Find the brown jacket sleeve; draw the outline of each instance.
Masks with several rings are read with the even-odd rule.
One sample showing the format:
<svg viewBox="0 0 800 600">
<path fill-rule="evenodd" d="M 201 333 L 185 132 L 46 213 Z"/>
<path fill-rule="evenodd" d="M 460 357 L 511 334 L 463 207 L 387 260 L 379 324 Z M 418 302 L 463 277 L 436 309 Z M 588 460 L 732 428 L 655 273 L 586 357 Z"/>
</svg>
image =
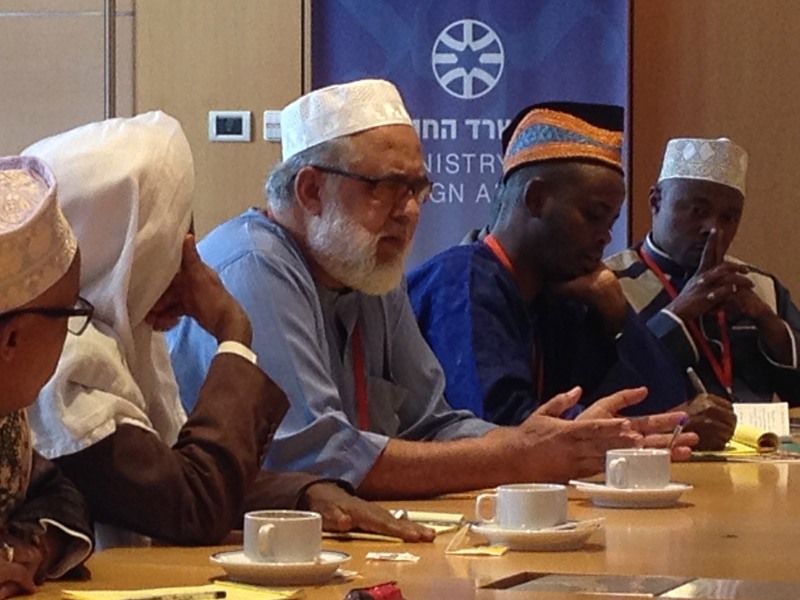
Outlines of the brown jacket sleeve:
<svg viewBox="0 0 800 600">
<path fill-rule="evenodd" d="M 201 545 L 218 543 L 233 528 L 240 525 L 244 497 L 256 477 L 268 443 L 289 406 L 285 395 L 258 367 L 235 355 L 222 353 L 214 358 L 194 409 L 173 447 L 165 446 L 154 434 L 133 425 L 120 425 L 114 434 L 80 452 L 57 459 L 57 463 L 85 495 L 95 520 L 147 535 L 170 544 Z M 304 484 L 290 479 L 283 484 L 276 474 L 272 485 L 286 485 L 285 497 L 292 496 L 291 486 Z"/>
<path fill-rule="evenodd" d="M 85 500 L 73 483 L 67 479 L 53 463 L 34 451 L 30 483 L 26 495 L 25 502 L 16 509 L 10 516 L 8 525 L 10 529 L 30 526 L 35 529 L 40 527 L 40 520 L 45 519 L 55 521 L 85 537 L 89 540 L 93 540 L 93 527 Z"/>
<path fill-rule="evenodd" d="M 246 494 L 243 508 L 244 512 L 266 509 L 294 509 L 301 508 L 303 494 L 314 483 L 329 481 L 325 478 L 304 473 L 281 473 L 263 470 L 257 475 L 253 484 Z"/>
<path fill-rule="evenodd" d="M 11 514 L 5 528 L 10 535 L 29 540 L 45 535 L 58 537 L 59 541 L 51 546 L 52 553 L 46 553 L 35 579 L 40 583 L 44 578 L 59 577 L 79 566 L 89 557 L 93 544 L 93 529 L 86 501 L 72 482 L 68 480 L 54 464 L 34 451 L 31 478 L 24 503 Z"/>
</svg>

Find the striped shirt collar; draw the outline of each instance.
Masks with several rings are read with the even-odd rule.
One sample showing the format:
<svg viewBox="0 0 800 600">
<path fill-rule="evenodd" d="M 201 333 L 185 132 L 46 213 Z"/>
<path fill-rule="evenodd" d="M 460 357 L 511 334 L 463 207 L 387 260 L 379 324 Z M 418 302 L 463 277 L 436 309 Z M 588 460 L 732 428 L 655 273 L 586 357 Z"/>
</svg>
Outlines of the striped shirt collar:
<svg viewBox="0 0 800 600">
<path fill-rule="evenodd" d="M 670 256 L 656 245 L 652 238 L 652 232 L 647 234 L 643 244 L 645 249 L 649 255 L 664 272 L 671 277 L 677 277 L 687 279 L 693 274 L 687 271 L 673 260 Z"/>
</svg>

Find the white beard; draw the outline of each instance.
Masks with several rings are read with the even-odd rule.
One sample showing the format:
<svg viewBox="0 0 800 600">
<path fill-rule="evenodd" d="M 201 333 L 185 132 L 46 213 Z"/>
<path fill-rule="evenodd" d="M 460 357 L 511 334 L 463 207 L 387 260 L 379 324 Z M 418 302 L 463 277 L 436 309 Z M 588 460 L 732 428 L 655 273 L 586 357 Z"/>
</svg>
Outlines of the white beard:
<svg viewBox="0 0 800 600">
<path fill-rule="evenodd" d="M 349 287 L 371 295 L 383 295 L 396 288 L 401 282 L 407 255 L 410 249 L 410 244 L 397 257 L 383 264 L 377 264 L 377 247 L 380 236 L 373 234 L 345 214 L 337 202 L 326 216 L 310 216 L 307 221 L 306 232 L 307 245 L 318 265 L 332 277 Z"/>
</svg>

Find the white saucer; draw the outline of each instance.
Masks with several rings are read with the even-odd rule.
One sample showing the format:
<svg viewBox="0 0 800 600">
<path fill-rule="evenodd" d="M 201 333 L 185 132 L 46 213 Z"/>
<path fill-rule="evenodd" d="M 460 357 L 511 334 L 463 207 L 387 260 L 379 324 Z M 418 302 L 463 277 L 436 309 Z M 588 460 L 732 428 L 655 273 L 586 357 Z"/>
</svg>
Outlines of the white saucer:
<svg viewBox="0 0 800 600">
<path fill-rule="evenodd" d="M 538 530 L 529 530 L 507 529 L 494 524 L 486 523 L 472 525 L 472 531 L 486 537 L 491 544 L 498 544 L 508 546 L 510 550 L 527 551 L 561 551 L 572 550 L 580 548 L 592 534 L 603 527 L 603 517 L 584 521 L 570 521 L 562 527 L 573 526 L 568 529 L 550 528 Z"/>
<path fill-rule="evenodd" d="M 330 580 L 340 565 L 350 560 L 350 556 L 344 552 L 322 551 L 318 560 L 314 562 L 300 563 L 265 563 L 252 561 L 244 555 L 243 550 L 215 553 L 210 558 L 211 562 L 223 568 L 230 579 L 238 582 L 269 586 L 304 585 L 322 584 Z"/>
<path fill-rule="evenodd" d="M 666 488 L 648 489 L 617 488 L 598 483 L 592 483 L 572 482 L 575 487 L 589 496 L 595 506 L 611 508 L 664 508 L 676 505 L 680 497 L 685 491 L 693 489 L 691 485 L 679 483 L 670 483 Z"/>
</svg>

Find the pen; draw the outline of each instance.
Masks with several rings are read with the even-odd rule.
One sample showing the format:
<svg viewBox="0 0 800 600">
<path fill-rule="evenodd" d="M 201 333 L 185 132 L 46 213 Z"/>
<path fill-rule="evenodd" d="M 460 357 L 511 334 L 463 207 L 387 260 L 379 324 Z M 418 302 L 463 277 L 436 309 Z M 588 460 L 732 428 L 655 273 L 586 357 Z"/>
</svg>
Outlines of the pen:
<svg viewBox="0 0 800 600">
<path fill-rule="evenodd" d="M 697 393 L 704 394 L 708 392 L 702 381 L 692 367 L 688 367 L 686 370 L 687 375 L 692 385 Z"/>
<path fill-rule="evenodd" d="M 674 446 L 676 442 L 678 436 L 682 431 L 685 425 L 688 420 L 688 416 L 684 415 L 680 420 L 674 430 L 670 441 L 668 445 L 667 449 L 671 450 Z"/>
<path fill-rule="evenodd" d="M 217 590 L 215 591 L 191 592 L 183 593 L 179 592 L 148 596 L 131 596 L 120 600 L 217 600 L 226 598 L 227 593 L 223 590 Z"/>
</svg>

